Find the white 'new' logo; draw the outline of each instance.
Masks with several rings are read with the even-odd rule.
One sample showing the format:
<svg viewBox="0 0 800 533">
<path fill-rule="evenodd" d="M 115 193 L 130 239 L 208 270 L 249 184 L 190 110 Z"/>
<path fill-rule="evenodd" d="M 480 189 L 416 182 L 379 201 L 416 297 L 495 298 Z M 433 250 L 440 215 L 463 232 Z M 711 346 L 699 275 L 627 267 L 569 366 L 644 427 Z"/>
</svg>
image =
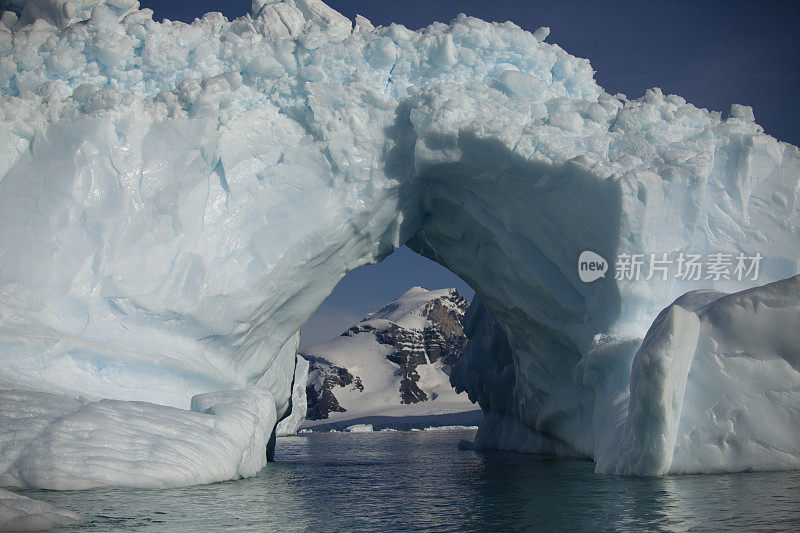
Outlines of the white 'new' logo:
<svg viewBox="0 0 800 533">
<path fill-rule="evenodd" d="M 580 279 L 585 283 L 590 283 L 600 278 L 604 278 L 609 267 L 607 261 L 601 256 L 591 251 L 583 251 L 580 255 L 578 262 L 578 271 Z"/>
</svg>

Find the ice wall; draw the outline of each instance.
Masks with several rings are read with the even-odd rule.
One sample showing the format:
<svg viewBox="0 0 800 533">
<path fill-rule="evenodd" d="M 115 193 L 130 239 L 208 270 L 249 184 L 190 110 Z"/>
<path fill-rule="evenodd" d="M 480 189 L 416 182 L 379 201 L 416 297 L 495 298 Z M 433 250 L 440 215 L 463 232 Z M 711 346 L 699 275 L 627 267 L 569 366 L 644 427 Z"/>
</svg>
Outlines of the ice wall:
<svg viewBox="0 0 800 533">
<path fill-rule="evenodd" d="M 594 82 L 590 64 L 545 41 L 547 28 L 528 33 L 511 23 L 489 23 L 465 16 L 415 32 L 398 25 L 376 28 L 361 16 L 352 22 L 316 0 L 255 1 L 252 14 L 230 21 L 213 12 L 190 24 L 156 21 L 134 1 L 37 0 L 15 3 L 20 13 L 4 12 L 0 26 L 0 276 L 0 387 L 100 399 L 145 401 L 188 410 L 192 396 L 217 390 L 263 388 L 270 390 L 280 420 L 288 410 L 299 328 L 347 271 L 380 260 L 404 242 L 454 271 L 473 286 L 507 336 L 513 380 L 510 408 L 497 415 L 498 435 L 510 427 L 544 450 L 605 458 L 613 471 L 622 440 L 604 443 L 591 427 L 620 421 L 633 353 L 658 312 L 683 293 L 700 288 L 736 292 L 754 284 L 732 280 L 603 279 L 583 284 L 576 269 L 580 252 L 590 249 L 610 261 L 620 253 L 761 253 L 760 284 L 798 273 L 798 150 L 763 133 L 748 107 L 734 106 L 726 119 L 654 89 L 635 101 L 607 93 Z M 486 383 L 509 383 L 486 376 Z"/>
<path fill-rule="evenodd" d="M 682 296 L 660 314 L 648 332 L 633 362 L 629 410 L 621 443 L 622 455 L 616 467 L 616 473 L 646 475 L 681 473 L 800 469 L 800 378 L 800 275 L 788 279 L 729 295 L 710 291 L 695 291 Z"/>
<path fill-rule="evenodd" d="M 309 373 L 309 362 L 303 357 L 298 354 L 296 356 L 295 370 L 292 387 L 291 404 L 291 410 L 289 415 L 278 423 L 276 430 L 276 436 L 287 436 L 296 434 L 305 419 L 307 408 L 307 396 L 306 389 Z"/>
</svg>

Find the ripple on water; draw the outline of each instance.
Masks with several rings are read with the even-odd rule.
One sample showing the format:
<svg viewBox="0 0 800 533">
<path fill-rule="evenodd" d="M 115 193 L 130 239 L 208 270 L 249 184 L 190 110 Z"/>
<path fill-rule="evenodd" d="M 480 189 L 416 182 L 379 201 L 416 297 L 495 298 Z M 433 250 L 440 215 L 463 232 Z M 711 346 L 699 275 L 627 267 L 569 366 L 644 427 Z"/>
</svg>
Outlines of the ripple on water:
<svg viewBox="0 0 800 533">
<path fill-rule="evenodd" d="M 151 490 L 112 489 L 69 492 L 27 491 L 23 494 L 93 517 L 89 525 L 64 531 L 210 531 L 223 529 L 233 531 L 519 531 L 523 530 L 618 531 L 662 530 L 667 531 L 800 530 L 800 472 L 754 473 L 705 476 L 681 476 L 643 479 L 596 475 L 591 461 L 534 456 L 507 452 L 479 452 L 458 449 L 459 440 L 471 438 L 471 431 L 354 434 L 315 434 L 279 439 L 275 462 L 268 465 L 257 478 L 181 489 Z"/>
</svg>

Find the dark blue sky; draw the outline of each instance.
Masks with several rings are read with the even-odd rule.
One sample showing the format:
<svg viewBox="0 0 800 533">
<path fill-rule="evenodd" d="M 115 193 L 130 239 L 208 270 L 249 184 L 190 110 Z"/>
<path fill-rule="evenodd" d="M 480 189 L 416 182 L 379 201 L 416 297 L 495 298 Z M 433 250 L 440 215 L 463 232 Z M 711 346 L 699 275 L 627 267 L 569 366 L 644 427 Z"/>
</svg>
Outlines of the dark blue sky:
<svg viewBox="0 0 800 533">
<path fill-rule="evenodd" d="M 459 1 L 407 0 L 395 2 L 356 0 L 331 0 L 327 3 L 351 19 L 359 13 L 378 25 L 399 22 L 414 30 L 435 21 L 448 22 L 461 12 L 492 21 L 510 20 L 531 31 L 542 25 L 552 28 L 548 39 L 574 55 L 591 59 L 598 83 L 611 93 L 621 92 L 632 98 L 642 96 L 647 88 L 659 86 L 667 93 L 679 94 L 693 104 L 727 114 L 733 102 L 753 106 L 756 120 L 769 134 L 796 145 L 800 144 L 800 106 L 795 102 L 800 95 L 800 3 L 796 1 L 624 1 L 610 2 L 555 0 L 546 1 L 524 0 Z M 365 314 L 417 283 L 431 289 L 455 286 L 471 297 L 472 291 L 447 270 L 403 248 L 379 265 L 363 268 L 348 275 L 303 330 L 305 347 L 335 335 Z M 208 0 L 144 1 L 141 6 L 153 8 L 157 18 L 190 21 L 208 11 L 220 11 L 231 19 L 249 11 L 250 1 L 233 0 L 213 2 Z"/>
</svg>

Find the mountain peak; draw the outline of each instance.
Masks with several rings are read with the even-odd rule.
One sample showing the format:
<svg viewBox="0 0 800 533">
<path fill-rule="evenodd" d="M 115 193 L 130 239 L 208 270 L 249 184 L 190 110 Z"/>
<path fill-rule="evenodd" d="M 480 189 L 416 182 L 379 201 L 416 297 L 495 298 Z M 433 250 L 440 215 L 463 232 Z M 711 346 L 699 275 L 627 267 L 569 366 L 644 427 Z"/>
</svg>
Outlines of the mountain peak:
<svg viewBox="0 0 800 533">
<path fill-rule="evenodd" d="M 404 293 L 403 296 L 415 293 L 422 293 L 431 292 L 421 286 L 413 286 Z"/>
<path fill-rule="evenodd" d="M 368 410 L 373 414 L 383 409 L 438 400 L 437 405 L 443 401 L 454 402 L 464 408 L 471 407 L 466 399 L 458 398 L 449 383 L 449 371 L 461 355 L 466 342 L 461 321 L 469 304 L 453 289 L 428 290 L 417 286 L 410 289 L 397 299 L 366 316 L 364 320 L 350 328 L 339 337 L 310 349 L 311 370 L 307 392 L 309 400 L 309 419 L 325 419 L 332 415 L 339 418 Z"/>
<path fill-rule="evenodd" d="M 406 291 L 403 295 L 386 305 L 368 314 L 362 319 L 361 324 L 387 320 L 407 329 L 415 329 L 422 330 L 425 326 L 426 318 L 423 310 L 431 301 L 442 298 L 454 299 L 459 301 L 463 300 L 454 288 L 434 290 L 428 290 L 422 287 L 416 286 Z"/>
</svg>

